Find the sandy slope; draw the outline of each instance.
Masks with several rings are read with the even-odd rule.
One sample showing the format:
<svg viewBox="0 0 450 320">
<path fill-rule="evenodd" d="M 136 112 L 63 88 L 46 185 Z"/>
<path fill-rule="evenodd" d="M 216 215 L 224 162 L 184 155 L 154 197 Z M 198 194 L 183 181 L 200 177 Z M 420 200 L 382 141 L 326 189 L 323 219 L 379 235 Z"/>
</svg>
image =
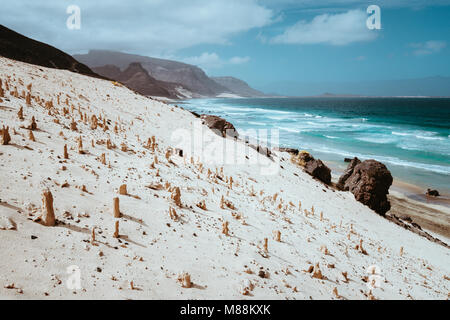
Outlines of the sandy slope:
<svg viewBox="0 0 450 320">
<path fill-rule="evenodd" d="M 17 230 L 0 230 L 0 297 L 18 299 L 31 298 L 158 299 L 162 298 L 291 299 L 337 299 L 332 289 L 336 287 L 340 299 L 368 299 L 369 288 L 362 278 L 369 276 L 368 267 L 376 264 L 383 279 L 372 292 L 376 299 L 448 299 L 450 268 L 449 250 L 390 223 L 353 199 L 353 195 L 328 189 L 290 163 L 288 154 L 279 154 L 271 162 L 243 144 L 227 139 L 226 154 L 247 163 L 222 165 L 216 165 L 207 155 L 216 154 L 225 140 L 200 125 L 199 120 L 186 111 L 153 101 L 107 81 L 90 78 L 69 72 L 43 68 L 0 58 L 0 78 L 21 93 L 32 82 L 32 96 L 54 101 L 51 115 L 33 99 L 31 106 L 26 106 L 25 98 L 13 98 L 8 91 L 0 104 L 0 125 L 10 125 L 11 145 L 0 145 L 0 225 L 7 225 L 10 217 Z M 41 193 L 45 186 L 52 190 L 58 226 L 46 227 L 31 220 L 41 213 Z M 114 238 L 113 197 L 118 196 L 118 187 L 127 183 L 129 193 L 138 197 L 120 195 L 120 239 Z M 167 190 L 153 190 L 145 186 L 166 182 L 181 189 L 182 208 L 176 207 Z M 90 118 L 93 114 L 107 118 L 109 130 L 92 129 L 80 119 L 78 108 Z M 66 268 L 72 265 L 80 267 L 82 290 L 68 289 Z M 190 142 L 189 135 L 201 132 L 205 134 L 203 166 L 198 163 L 202 143 Z M 189 272 L 194 283 L 193 288 L 182 288 L 176 277 L 183 271 Z M 37 142 L 29 141 L 26 127 L 34 115 L 39 129 L 33 132 Z M 185 158 L 172 154 L 170 164 L 164 156 L 168 147 L 183 148 Z M 155 134 L 158 146 L 154 154 L 143 146 L 146 140 Z M 325 279 L 314 278 L 306 270 L 317 262 Z M 248 280 L 255 286 L 248 296 L 242 295 L 239 288 Z M 104 145 L 90 142 L 109 139 L 118 147 L 109 151 Z M 235 210 L 220 207 L 221 196 L 235 205 Z M 76 138 L 82 136 L 85 154 L 78 154 Z M 63 117 L 66 97 L 75 110 Z M 229 222 L 230 237 L 221 233 L 223 220 Z M 170 220 L 169 205 L 181 216 L 178 221 Z M 63 144 L 69 146 L 69 160 L 63 160 Z M 96 228 L 96 246 L 90 243 L 92 227 Z M 361 238 L 367 255 L 355 249 Z M 16 117 L 21 105 L 24 110 L 24 122 Z M 277 230 L 281 231 L 281 242 L 274 241 L 273 234 Z M 77 122 L 78 132 L 70 129 L 71 117 Z M 195 204 L 204 199 L 207 211 L 200 209 Z M 106 165 L 101 164 L 96 158 L 106 153 Z M 268 254 L 263 251 L 263 238 L 268 238 Z M 155 169 L 150 168 L 155 154 L 159 161 Z M 234 182 L 231 189 L 226 182 L 231 175 Z M 131 151 L 120 151 L 123 142 Z M 266 279 L 257 275 L 261 270 L 266 272 Z M 304 210 L 312 211 L 313 205 L 315 214 L 306 215 Z M 113 130 L 116 121 L 119 128 L 117 135 Z M 192 165 L 190 150 L 196 154 Z M 347 271 L 349 282 L 341 273 Z M 213 172 L 208 179 L 208 167 Z M 12 284 L 15 289 L 3 288 Z M 80 189 L 83 184 L 88 192 Z M 65 181 L 69 186 L 61 188 Z"/>
</svg>

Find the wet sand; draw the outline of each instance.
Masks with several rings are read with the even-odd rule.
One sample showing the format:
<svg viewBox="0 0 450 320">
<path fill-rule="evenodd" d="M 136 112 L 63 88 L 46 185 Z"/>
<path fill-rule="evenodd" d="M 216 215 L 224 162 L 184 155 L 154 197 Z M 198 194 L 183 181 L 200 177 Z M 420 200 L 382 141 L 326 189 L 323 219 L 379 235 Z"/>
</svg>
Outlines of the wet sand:
<svg viewBox="0 0 450 320">
<path fill-rule="evenodd" d="M 404 195 L 409 199 L 423 203 L 425 205 L 434 205 L 436 206 L 450 208 L 450 195 L 443 193 L 439 190 L 441 194 L 437 197 L 427 196 L 425 189 L 420 187 L 394 178 L 394 182 L 390 189 L 390 191 L 398 192 Z"/>
<path fill-rule="evenodd" d="M 446 194 L 436 197 L 427 196 L 422 188 L 394 179 L 394 182 L 390 189 L 390 195 L 388 196 L 391 202 L 391 209 L 388 213 L 397 215 L 399 217 L 410 217 L 412 221 L 418 224 L 423 228 L 440 236 L 444 236 L 447 243 L 450 241 L 450 197 Z"/>
<path fill-rule="evenodd" d="M 395 215 L 401 218 L 408 217 L 423 228 L 434 233 L 445 242 L 449 243 L 450 237 L 450 209 L 440 205 L 416 201 L 397 191 L 391 191 L 388 197 L 391 203 L 391 209 L 387 214 Z M 443 240 L 442 236 L 447 238 Z"/>
</svg>

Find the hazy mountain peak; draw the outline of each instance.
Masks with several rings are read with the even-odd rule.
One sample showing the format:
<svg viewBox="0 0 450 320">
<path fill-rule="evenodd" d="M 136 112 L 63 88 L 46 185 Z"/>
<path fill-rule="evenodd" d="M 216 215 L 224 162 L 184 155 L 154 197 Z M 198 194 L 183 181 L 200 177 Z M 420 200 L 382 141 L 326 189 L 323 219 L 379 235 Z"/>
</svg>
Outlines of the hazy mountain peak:
<svg viewBox="0 0 450 320">
<path fill-rule="evenodd" d="M 245 97 L 254 97 L 265 96 L 265 94 L 252 88 L 244 81 L 240 79 L 230 76 L 222 76 L 220 77 L 212 77 L 212 79 L 221 85 L 227 88 L 233 93 L 240 96 Z"/>
<path fill-rule="evenodd" d="M 204 96 L 213 97 L 220 95 L 224 93 L 229 93 L 247 97 L 264 96 L 264 94 L 251 88 L 248 84 L 241 80 L 233 77 L 221 77 L 211 78 L 199 67 L 181 62 L 163 59 L 142 56 L 138 55 L 106 50 L 89 50 L 88 54 L 74 55 L 75 58 L 93 68 L 108 65 L 113 65 L 123 70 L 128 67 L 132 63 L 140 63 L 143 69 L 147 71 L 149 75 L 157 80 L 161 81 L 181 84 L 186 89 L 192 93 L 193 97 L 200 97 Z"/>
</svg>

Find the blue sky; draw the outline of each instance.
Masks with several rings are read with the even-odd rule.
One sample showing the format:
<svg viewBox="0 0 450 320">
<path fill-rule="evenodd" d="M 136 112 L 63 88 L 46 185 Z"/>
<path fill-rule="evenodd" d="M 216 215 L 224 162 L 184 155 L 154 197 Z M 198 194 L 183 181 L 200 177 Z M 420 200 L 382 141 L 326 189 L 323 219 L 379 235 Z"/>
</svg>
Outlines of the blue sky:
<svg viewBox="0 0 450 320">
<path fill-rule="evenodd" d="M 250 57 L 246 64 L 236 65 L 228 64 L 225 69 L 229 73 L 247 80 L 257 86 L 268 82 L 287 81 L 311 82 L 384 80 L 436 76 L 450 76 L 450 5 L 441 7 L 411 8 L 381 8 L 382 30 L 373 30 L 374 38 L 366 41 L 357 41 L 342 45 L 334 45 L 330 43 L 294 44 L 260 42 L 261 35 L 268 37 L 278 34 L 299 20 L 311 21 L 318 14 L 289 8 L 283 12 L 283 20 L 275 24 L 241 34 L 234 37 L 230 46 L 201 45 L 181 51 L 183 55 L 194 56 L 202 52 L 216 53 L 225 59 L 236 54 Z M 224 68 L 211 67 L 207 70 L 214 75 L 220 75 Z M 362 7 L 353 5 L 348 8 L 355 9 Z"/>
<path fill-rule="evenodd" d="M 343 82 L 418 78 L 440 75 L 450 77 L 450 0 L 378 0 L 368 1 L 346 0 L 260 0 L 191 0 L 143 0 L 130 3 L 123 1 L 79 1 L 51 0 L 47 1 L 19 0 L 5 4 L 0 13 L 0 23 L 28 36 L 55 46 L 69 53 L 83 53 L 90 49 L 108 49 L 178 60 L 198 65 L 210 75 L 230 75 L 238 77 L 259 88 L 270 88 L 271 84 L 284 81 L 307 82 Z M 365 24 L 367 6 L 377 4 L 381 9 L 381 30 L 368 30 Z M 67 16 L 66 9 L 72 3 L 81 8 L 81 30 L 69 30 L 66 26 Z"/>
</svg>

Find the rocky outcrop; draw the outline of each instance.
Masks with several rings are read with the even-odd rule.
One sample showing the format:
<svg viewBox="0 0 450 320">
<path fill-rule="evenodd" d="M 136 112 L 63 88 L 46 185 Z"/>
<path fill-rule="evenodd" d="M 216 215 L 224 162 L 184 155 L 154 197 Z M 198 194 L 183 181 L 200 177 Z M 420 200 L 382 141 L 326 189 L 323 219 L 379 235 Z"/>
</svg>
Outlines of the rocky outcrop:
<svg viewBox="0 0 450 320">
<path fill-rule="evenodd" d="M 345 183 L 347 179 L 351 176 L 356 165 L 360 164 L 362 162 L 356 157 L 347 162 L 350 162 L 346 169 L 339 179 L 337 185 L 336 185 L 338 189 L 348 191 L 348 188 L 345 190 Z"/>
<path fill-rule="evenodd" d="M 277 151 L 282 152 L 286 152 L 294 155 L 298 155 L 299 151 L 298 149 L 286 147 L 275 147 L 274 150 Z"/>
<path fill-rule="evenodd" d="M 356 200 L 366 205 L 380 215 L 385 215 L 386 212 L 390 210 L 390 203 L 387 197 L 388 191 L 393 181 L 392 175 L 385 165 L 375 160 L 367 160 L 359 163 L 356 157 L 349 165 L 345 173 L 341 177 L 338 184 L 342 185 L 342 190 L 347 190 L 353 193 Z"/>
<path fill-rule="evenodd" d="M 305 167 L 307 162 L 314 160 L 314 158 L 309 152 L 305 151 L 299 151 L 301 152 L 297 152 L 297 154 L 291 158 L 291 161 L 300 166 Z"/>
<path fill-rule="evenodd" d="M 423 230 L 418 224 L 411 221 L 411 218 L 407 219 L 390 214 L 389 214 L 385 216 L 385 218 L 390 221 L 405 229 L 417 234 L 427 239 L 432 242 L 439 244 L 447 248 L 450 248 L 450 245 L 449 245 L 441 240 L 432 236 L 431 234 Z"/>
<path fill-rule="evenodd" d="M 222 86 L 228 89 L 233 93 L 242 97 L 263 97 L 266 95 L 261 92 L 250 87 L 245 81 L 229 76 L 224 76 L 222 77 L 212 77 L 213 80 Z"/>
<path fill-rule="evenodd" d="M 331 184 L 331 170 L 319 159 L 314 159 L 306 163 L 305 170 L 307 173 L 321 181 L 327 184 Z"/>
<path fill-rule="evenodd" d="M 331 184 L 331 170 L 319 159 L 315 159 L 312 155 L 305 151 L 302 151 L 295 155 L 291 159 L 291 161 L 304 168 L 305 172 L 318 179 L 326 184 Z"/>
<path fill-rule="evenodd" d="M 207 126 L 217 134 L 223 137 L 229 136 L 230 137 L 238 137 L 238 134 L 234 126 L 229 122 L 224 119 L 214 115 L 209 115 L 203 114 L 200 118 L 202 119 L 202 123 L 206 125 Z"/>
<path fill-rule="evenodd" d="M 438 190 L 435 190 L 427 189 L 426 195 L 429 196 L 436 197 L 440 196 L 440 192 L 439 194 Z"/>
</svg>

